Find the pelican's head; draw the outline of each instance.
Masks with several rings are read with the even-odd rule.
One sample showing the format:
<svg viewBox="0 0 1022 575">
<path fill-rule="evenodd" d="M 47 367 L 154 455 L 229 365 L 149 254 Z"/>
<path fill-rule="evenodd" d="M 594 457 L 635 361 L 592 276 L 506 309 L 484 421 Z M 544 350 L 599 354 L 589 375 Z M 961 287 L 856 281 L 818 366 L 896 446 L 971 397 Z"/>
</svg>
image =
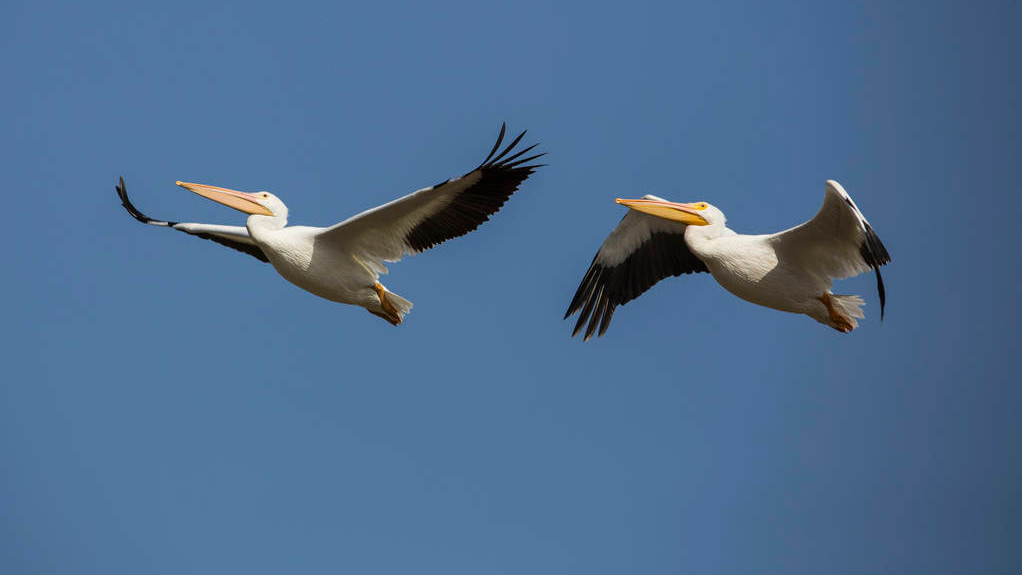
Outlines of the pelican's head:
<svg viewBox="0 0 1022 575">
<path fill-rule="evenodd" d="M 632 209 L 666 219 L 677 221 L 690 225 L 702 226 L 723 224 L 727 221 L 723 213 L 717 208 L 706 202 L 682 203 L 671 202 L 652 195 L 647 195 L 640 199 L 625 199 L 619 198 L 614 201 Z"/>
<path fill-rule="evenodd" d="M 265 191 L 250 193 L 213 186 L 177 181 L 177 185 L 204 197 L 254 216 L 265 216 L 286 221 L 288 211 L 286 205 L 275 195 Z"/>
</svg>

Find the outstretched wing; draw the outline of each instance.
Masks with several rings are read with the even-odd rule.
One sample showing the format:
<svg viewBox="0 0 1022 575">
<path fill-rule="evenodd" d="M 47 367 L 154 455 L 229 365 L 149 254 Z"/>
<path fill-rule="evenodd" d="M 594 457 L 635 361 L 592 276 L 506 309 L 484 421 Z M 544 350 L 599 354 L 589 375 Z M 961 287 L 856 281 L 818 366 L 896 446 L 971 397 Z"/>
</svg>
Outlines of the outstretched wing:
<svg viewBox="0 0 1022 575">
<path fill-rule="evenodd" d="M 140 212 L 129 200 L 123 178 L 121 177 L 116 189 L 122 205 L 134 218 L 143 223 L 151 225 L 171 228 L 200 238 L 209 240 L 233 249 L 249 254 L 264 262 L 270 261 L 263 252 L 250 237 L 246 228 L 241 226 L 231 226 L 194 223 L 182 223 L 156 220 Z"/>
<path fill-rule="evenodd" d="M 598 336 L 602 336 L 607 330 L 616 307 L 632 300 L 666 277 L 697 272 L 708 272 L 706 265 L 690 251 L 684 240 L 684 233 L 687 225 L 633 210 L 629 210 L 618 225 L 601 245 L 569 306 L 564 318 L 582 310 L 571 336 L 576 336 L 589 319 L 584 339 L 588 340 L 599 329 Z M 643 199 L 663 200 L 655 196 L 647 195 Z"/>
<path fill-rule="evenodd" d="M 351 253 L 381 273 L 386 271 L 382 261 L 396 261 L 407 255 L 418 253 L 450 239 L 470 232 L 489 219 L 540 165 L 528 163 L 545 154 L 538 154 L 520 158 L 536 146 L 530 146 L 508 155 L 525 135 L 524 131 L 497 155 L 507 127 L 502 125 L 497 141 L 487 158 L 476 168 L 467 174 L 415 192 L 359 214 L 321 232 L 315 239 Z"/>
<path fill-rule="evenodd" d="M 770 237 L 779 258 L 789 260 L 821 277 L 832 279 L 846 278 L 872 270 L 876 272 L 878 293 L 881 305 L 881 320 L 884 314 L 885 290 L 879 267 L 891 262 L 888 252 L 862 213 L 841 185 L 835 181 L 829 179 L 826 184 L 825 198 L 819 212 L 810 220 L 791 229 L 774 234 Z"/>
</svg>

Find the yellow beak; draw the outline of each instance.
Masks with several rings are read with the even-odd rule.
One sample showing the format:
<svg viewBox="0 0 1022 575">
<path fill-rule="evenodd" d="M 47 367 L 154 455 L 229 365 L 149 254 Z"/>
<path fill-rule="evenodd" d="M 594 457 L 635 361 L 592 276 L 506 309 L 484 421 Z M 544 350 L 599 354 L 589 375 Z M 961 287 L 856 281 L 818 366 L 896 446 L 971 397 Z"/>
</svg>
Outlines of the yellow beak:
<svg viewBox="0 0 1022 575">
<path fill-rule="evenodd" d="M 219 187 L 177 181 L 176 185 L 180 186 L 199 195 L 240 211 L 251 214 L 275 216 L 270 210 L 258 203 L 258 195 Z"/>
<path fill-rule="evenodd" d="M 625 199 L 617 198 L 615 202 L 635 210 L 666 219 L 680 222 L 691 225 L 708 225 L 707 221 L 699 215 L 698 210 L 693 204 L 678 203 L 654 200 L 640 199 Z"/>
</svg>

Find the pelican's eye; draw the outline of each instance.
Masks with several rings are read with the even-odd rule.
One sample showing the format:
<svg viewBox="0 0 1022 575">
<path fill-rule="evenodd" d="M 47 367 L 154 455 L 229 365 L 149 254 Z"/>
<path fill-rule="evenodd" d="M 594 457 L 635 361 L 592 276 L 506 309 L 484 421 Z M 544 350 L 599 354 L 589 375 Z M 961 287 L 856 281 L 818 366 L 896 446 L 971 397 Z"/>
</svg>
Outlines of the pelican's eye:
<svg viewBox="0 0 1022 575">
<path fill-rule="evenodd" d="M 264 199 L 268 199 L 269 198 L 269 194 L 265 192 L 264 192 L 260 194 L 260 197 Z"/>
<path fill-rule="evenodd" d="M 709 205 L 704 202 L 700 202 L 694 205 L 695 209 L 702 210 L 706 209 Z"/>
</svg>

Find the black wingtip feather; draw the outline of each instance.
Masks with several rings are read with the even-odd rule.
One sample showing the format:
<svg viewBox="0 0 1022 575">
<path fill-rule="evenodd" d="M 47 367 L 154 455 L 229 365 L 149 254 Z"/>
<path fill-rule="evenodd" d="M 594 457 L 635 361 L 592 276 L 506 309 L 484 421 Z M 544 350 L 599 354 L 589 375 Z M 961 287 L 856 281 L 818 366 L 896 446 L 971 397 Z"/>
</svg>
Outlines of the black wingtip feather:
<svg viewBox="0 0 1022 575">
<path fill-rule="evenodd" d="M 136 208 L 130 200 L 127 194 L 123 175 L 119 179 L 119 183 L 115 188 L 121 201 L 121 204 L 130 215 L 142 223 L 160 226 L 175 226 L 177 222 L 164 221 L 156 220 L 146 215 Z"/>
<path fill-rule="evenodd" d="M 881 311 L 881 322 L 884 319 L 886 295 L 881 273 L 879 267 L 873 267 L 877 277 L 877 284 L 880 303 Z"/>
<path fill-rule="evenodd" d="M 595 310 L 587 328 L 583 341 L 587 341 L 592 337 L 601 321 L 603 320 L 607 312 L 608 307 L 610 304 L 610 297 L 601 297 L 598 305 Z"/>
<path fill-rule="evenodd" d="M 596 293 L 589 296 L 584 306 L 580 312 L 579 318 L 573 331 L 572 336 L 573 338 L 579 332 L 589 318 L 593 308 L 599 299 L 603 288 L 594 283 L 593 283 L 592 288 Z"/>
<path fill-rule="evenodd" d="M 597 280 L 602 271 L 597 269 L 597 279 L 592 280 L 586 288 L 587 294 L 585 298 L 585 303 L 582 308 L 582 312 L 578 312 L 578 321 L 575 325 L 574 330 L 570 333 L 573 338 L 585 325 L 593 311 L 593 307 L 600 298 L 600 293 L 603 289 Z"/>
<path fill-rule="evenodd" d="M 545 152 L 521 159 L 511 163 L 504 163 L 500 164 L 501 167 L 506 168 L 513 168 L 517 167 L 521 164 L 525 163 L 546 155 L 546 152 Z M 521 169 L 534 169 L 540 166 L 521 166 Z"/>
<path fill-rule="evenodd" d="M 513 160 L 518 157 L 528 152 L 540 144 L 536 143 L 525 148 L 517 152 L 513 155 L 505 159 L 502 164 L 506 165 Z"/>
<path fill-rule="evenodd" d="M 463 235 L 475 229 L 500 209 L 510 197 L 538 166 L 519 165 L 543 154 L 509 163 L 509 160 L 516 159 L 524 152 L 533 149 L 535 144 L 502 160 L 519 143 L 526 132 L 520 134 L 495 157 L 506 132 L 506 123 L 502 125 L 497 141 L 487 158 L 474 170 L 481 173 L 478 180 L 455 196 L 442 210 L 423 219 L 405 236 L 406 243 L 415 251 L 423 251 L 449 239 Z"/>
<path fill-rule="evenodd" d="M 496 142 L 490 152 L 484 160 L 480 166 L 487 164 L 499 148 L 505 134 L 506 130 L 506 123 L 502 123 L 502 125 Z"/>
<path fill-rule="evenodd" d="M 617 306 L 609 306 L 602 319 L 599 330 L 596 337 L 602 337 L 609 328 L 612 317 Z"/>
<path fill-rule="evenodd" d="M 599 338 L 608 330 L 616 307 L 625 304 L 643 293 L 663 278 L 696 272 L 708 272 L 705 264 L 691 253 L 684 241 L 684 234 L 655 232 L 622 262 L 616 266 L 606 267 L 598 262 L 599 253 L 594 257 L 569 306 L 564 319 L 581 310 L 571 337 L 578 334 L 584 325 L 589 322 L 583 341 L 590 339 L 595 333 Z"/>
<path fill-rule="evenodd" d="M 523 131 L 497 156 L 490 161 L 489 164 L 483 164 L 486 165 L 500 165 L 500 160 L 512 149 L 518 144 L 524 136 L 527 131 Z"/>
<path fill-rule="evenodd" d="M 588 298 L 587 288 L 592 287 L 591 279 L 594 274 L 598 273 L 601 268 L 595 265 L 596 259 L 595 255 L 570 304 L 563 318 L 565 320 L 581 308 L 585 299 Z"/>
<path fill-rule="evenodd" d="M 881 321 L 883 321 L 885 312 L 886 294 L 880 270 L 880 267 L 890 262 L 891 258 L 886 248 L 881 241 L 876 233 L 868 223 L 864 223 L 864 239 L 860 247 L 860 254 L 864 261 L 873 268 L 877 277 L 877 284 L 878 294 L 881 306 Z"/>
</svg>

